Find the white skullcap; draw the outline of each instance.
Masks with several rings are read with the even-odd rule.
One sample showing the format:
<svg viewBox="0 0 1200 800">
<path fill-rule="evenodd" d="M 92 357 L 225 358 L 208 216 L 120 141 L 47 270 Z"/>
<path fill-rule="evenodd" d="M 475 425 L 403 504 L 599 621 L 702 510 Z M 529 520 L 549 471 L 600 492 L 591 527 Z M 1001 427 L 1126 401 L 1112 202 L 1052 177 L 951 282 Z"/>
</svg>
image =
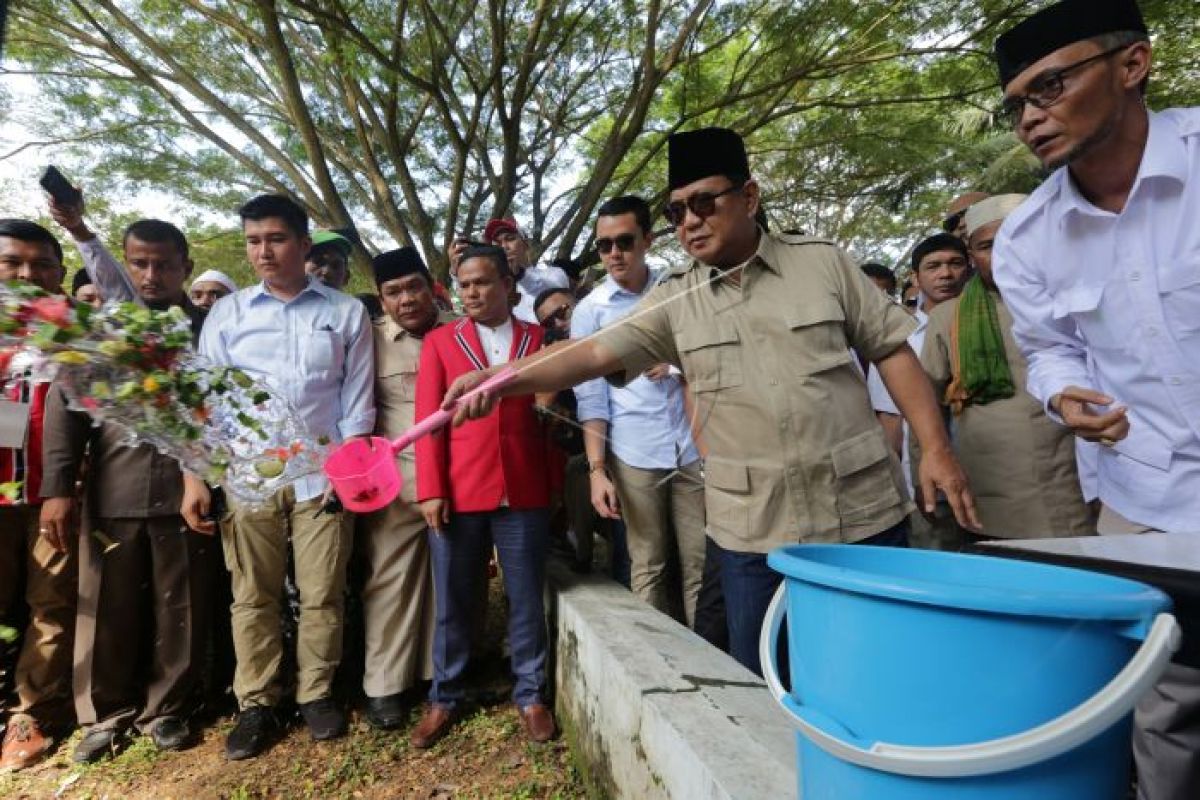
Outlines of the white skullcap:
<svg viewBox="0 0 1200 800">
<path fill-rule="evenodd" d="M 1027 199 L 1028 195 L 1022 194 L 1005 194 L 992 196 L 977 202 L 968 208 L 965 215 L 966 230 L 968 238 L 978 229 L 987 224 L 1003 220 L 1014 211 Z"/>
<path fill-rule="evenodd" d="M 197 283 L 208 282 L 213 282 L 221 285 L 228 289 L 231 293 L 237 291 L 238 287 L 234 281 L 229 276 L 222 272 L 214 269 L 209 269 L 198 276 L 194 279 L 191 285 L 193 288 Z"/>
</svg>

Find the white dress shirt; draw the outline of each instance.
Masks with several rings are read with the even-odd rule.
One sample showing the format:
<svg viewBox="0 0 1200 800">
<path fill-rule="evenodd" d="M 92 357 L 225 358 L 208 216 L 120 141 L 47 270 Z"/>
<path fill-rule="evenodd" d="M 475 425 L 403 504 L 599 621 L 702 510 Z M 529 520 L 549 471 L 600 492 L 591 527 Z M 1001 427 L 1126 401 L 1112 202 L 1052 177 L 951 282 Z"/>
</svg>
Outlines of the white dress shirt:
<svg viewBox="0 0 1200 800">
<path fill-rule="evenodd" d="M 489 365 L 494 366 L 509 363 L 513 337 L 512 317 L 496 328 L 491 328 L 478 322 L 474 324 Z"/>
<path fill-rule="evenodd" d="M 609 424 L 609 445 L 614 455 L 628 465 L 643 469 L 671 469 L 697 461 L 699 456 L 692 439 L 684 405 L 683 390 L 678 370 L 672 370 L 670 375 L 657 381 L 640 376 L 618 389 L 602 378 L 584 382 L 575 387 L 578 421 L 603 420 Z M 647 292 L 657 283 L 662 273 L 652 274 L 642 292 L 637 294 L 624 290 L 609 276 L 579 303 L 572 315 L 571 337 L 579 340 L 627 316 Z"/>
<path fill-rule="evenodd" d="M 373 395 L 374 379 L 373 332 L 364 306 L 354 297 L 329 288 L 310 277 L 306 289 L 289 301 L 280 300 L 259 283 L 221 298 L 210 310 L 201 334 L 199 352 L 215 364 L 234 366 L 265 381 L 291 403 L 314 437 L 327 436 L 334 442 L 357 435 L 369 435 L 374 430 L 375 410 Z M 322 473 L 301 477 L 294 483 L 297 502 L 321 496 L 328 484 Z"/>
<path fill-rule="evenodd" d="M 872 364 L 867 377 L 868 394 L 874 410 L 898 416 L 903 416 L 895 403 L 882 380 L 878 369 Z M 910 497 L 915 497 L 912 474 L 910 454 L 910 428 L 906 419 L 903 423 L 903 440 L 901 458 L 903 471 Z M 908 337 L 907 342 L 919 359 L 929 321 L 928 315 L 918 307 L 914 317 L 919 327 Z"/>
<path fill-rule="evenodd" d="M 1129 436 L 1111 448 L 1097 448 L 1097 490 L 1103 503 L 1132 521 L 1166 531 L 1200 532 L 1200 109 L 1177 109 L 1151 115 L 1148 139 L 1137 177 L 1122 212 L 1116 214 L 1097 208 L 1081 195 L 1065 167 L 1057 171 L 1004 223 L 996 239 L 993 258 L 995 278 L 1014 317 L 1014 336 L 1029 364 L 1028 390 L 1044 404 L 1069 385 L 1090 387 L 1115 398 L 1115 405 L 1128 406 Z"/>
</svg>

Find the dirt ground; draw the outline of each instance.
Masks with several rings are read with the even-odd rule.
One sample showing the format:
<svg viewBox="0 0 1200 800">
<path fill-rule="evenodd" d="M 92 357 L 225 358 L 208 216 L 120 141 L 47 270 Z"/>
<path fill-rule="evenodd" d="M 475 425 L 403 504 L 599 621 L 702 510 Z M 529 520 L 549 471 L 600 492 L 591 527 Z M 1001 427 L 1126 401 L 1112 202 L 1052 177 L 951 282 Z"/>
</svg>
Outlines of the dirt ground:
<svg viewBox="0 0 1200 800">
<path fill-rule="evenodd" d="M 416 751 L 408 745 L 407 731 L 378 732 L 356 717 L 348 737 L 332 742 L 314 743 L 303 726 L 293 727 L 286 738 L 258 759 L 231 763 L 223 757 L 224 736 L 234 724 L 229 718 L 206 730 L 200 744 L 183 752 L 159 753 L 146 737 L 140 738 L 116 758 L 82 768 L 70 762 L 69 755 L 78 734 L 45 763 L 17 775 L 0 776 L 0 796 L 10 800 L 40 798 L 159 800 L 289 798 L 436 798 L 583 798 L 588 796 L 565 743 L 560 740 L 544 746 L 530 745 L 522 734 L 514 707 L 507 703 L 481 708 L 457 725 L 452 734 L 428 751 Z M 413 710 L 411 725 L 420 713 Z"/>
<path fill-rule="evenodd" d="M 546 745 L 533 745 L 524 737 L 514 705 L 507 699 L 511 686 L 506 660 L 494 654 L 483 658 L 471 681 L 476 700 L 450 734 L 429 751 L 414 750 L 408 743 L 408 730 L 417 723 L 422 709 L 415 699 L 406 728 L 392 732 L 376 731 L 354 711 L 347 738 L 316 744 L 298 718 L 285 737 L 257 759 L 232 763 L 223 757 L 224 738 L 235 722 L 227 716 L 204 728 L 201 741 L 187 751 L 159 753 L 147 737 L 139 737 L 117 756 L 86 767 L 73 764 L 69 756 L 80 736 L 79 731 L 43 763 L 17 774 L 0 775 L 0 799 L 9 800 L 60 798 L 67 800 L 243 800 L 277 798 L 381 800 L 385 798 L 448 800 L 455 798 L 591 798 L 566 742 L 561 739 Z M 495 653 L 503 637 L 503 599 L 496 581 L 492 581 L 485 639 Z"/>
</svg>

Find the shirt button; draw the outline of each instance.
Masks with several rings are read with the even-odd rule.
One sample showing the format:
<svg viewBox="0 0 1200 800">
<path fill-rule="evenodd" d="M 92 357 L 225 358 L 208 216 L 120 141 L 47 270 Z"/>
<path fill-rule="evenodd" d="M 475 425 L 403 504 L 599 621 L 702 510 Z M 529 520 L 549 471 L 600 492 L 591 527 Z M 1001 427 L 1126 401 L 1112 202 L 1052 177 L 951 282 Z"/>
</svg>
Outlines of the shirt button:
<svg viewBox="0 0 1200 800">
<path fill-rule="evenodd" d="M 1176 386 L 1182 385 L 1183 381 L 1180 377 L 1176 376 L 1172 376 L 1169 380 L 1169 384 Z"/>
<path fill-rule="evenodd" d="M 778 380 L 772 377 L 769 381 L 769 385 L 773 386 L 777 386 L 778 384 Z"/>
<path fill-rule="evenodd" d="M 1147 330 L 1147 336 L 1151 338 L 1156 337 L 1158 333 L 1158 329 L 1155 327 L 1149 327 Z"/>
<path fill-rule="evenodd" d="M 779 426 L 781 430 L 786 431 L 788 428 L 788 420 L 784 420 L 780 422 Z"/>
<path fill-rule="evenodd" d="M 1140 271 L 1135 271 L 1130 274 L 1130 280 L 1135 282 L 1140 280 L 1141 276 Z"/>
</svg>

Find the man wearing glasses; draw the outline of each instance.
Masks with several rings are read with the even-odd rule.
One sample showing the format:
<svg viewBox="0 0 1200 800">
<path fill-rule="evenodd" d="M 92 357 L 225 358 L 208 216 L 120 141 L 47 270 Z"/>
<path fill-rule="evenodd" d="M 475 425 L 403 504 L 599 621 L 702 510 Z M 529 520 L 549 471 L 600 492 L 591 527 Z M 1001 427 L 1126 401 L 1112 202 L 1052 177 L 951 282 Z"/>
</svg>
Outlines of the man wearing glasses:
<svg viewBox="0 0 1200 800">
<path fill-rule="evenodd" d="M 1057 419 L 1085 440 L 1096 442 L 1101 534 L 1154 530 L 1194 535 L 1200 525 L 1200 304 L 1200 110 L 1193 108 L 1149 113 L 1142 96 L 1150 73 L 1151 48 L 1142 15 L 1133 0 L 1068 0 L 1045 9 L 1002 35 L 995 46 L 1006 115 L 1018 136 L 1052 174 L 1002 226 L 993 249 L 995 279 L 1014 317 L 1014 336 L 1029 365 L 1028 391 Z M 1142 800 L 1169 800 L 1200 797 L 1200 671 L 1174 663 L 1136 711 L 1134 745 Z"/>
<path fill-rule="evenodd" d="M 612 387 L 601 378 L 575 386 L 579 420 L 583 424 L 592 504 L 602 518 L 624 520 L 631 564 L 630 587 L 634 594 L 661 612 L 676 615 L 693 627 L 705 561 L 704 489 L 699 455 L 691 435 L 684 396 L 686 388 L 670 365 L 656 362 L 623 387 Z M 572 338 L 584 338 L 625 318 L 663 276 L 649 270 L 645 259 L 652 240 L 651 207 L 641 197 L 625 196 L 609 200 L 598 209 L 595 244 L 608 276 L 578 306 L 571 324 Z M 674 584 L 667 564 L 677 558 L 683 585 Z"/>
<path fill-rule="evenodd" d="M 675 270 L 645 296 L 629 316 L 584 341 L 554 345 L 540 357 L 516 363 L 521 375 L 498 394 L 550 391 L 604 375 L 618 385 L 656 363 L 668 362 L 681 368 L 695 397 L 697 423 L 707 451 L 704 479 L 707 526 L 719 563 L 732 655 L 747 668 L 760 672 L 757 642 L 765 610 L 781 579 L 766 565 L 766 554 L 777 546 L 802 542 L 849 542 L 904 545 L 910 504 L 897 461 L 872 411 L 864 381 L 850 349 L 874 363 L 922 446 L 921 484 L 930 511 L 938 490 L 943 491 L 962 525 L 978 530 L 973 498 L 949 443 L 932 389 L 906 339 L 913 327 L 912 319 L 868 280 L 844 252 L 826 240 L 766 233 L 754 221 L 760 198 L 740 136 L 728 129 L 710 128 L 671 136 L 668 146 L 670 200 L 665 212 L 691 262 Z M 488 413 L 496 394 L 472 397 L 456 414 L 459 421 Z M 447 394 L 447 404 L 487 377 L 490 369 L 459 379 Z M 573 347 L 567 359 L 554 355 Z"/>
</svg>

